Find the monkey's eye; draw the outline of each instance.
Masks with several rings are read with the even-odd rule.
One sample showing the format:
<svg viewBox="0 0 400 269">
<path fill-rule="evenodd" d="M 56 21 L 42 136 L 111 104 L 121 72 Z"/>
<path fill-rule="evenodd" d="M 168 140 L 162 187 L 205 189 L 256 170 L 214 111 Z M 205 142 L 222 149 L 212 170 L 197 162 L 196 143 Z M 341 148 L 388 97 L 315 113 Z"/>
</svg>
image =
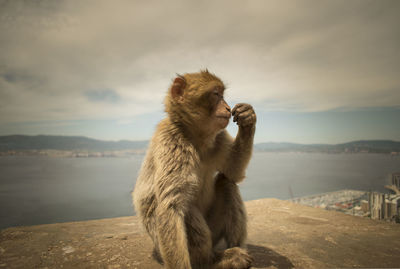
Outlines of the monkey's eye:
<svg viewBox="0 0 400 269">
<path fill-rule="evenodd" d="M 214 105 L 218 103 L 222 98 L 223 100 L 223 97 L 219 91 L 215 89 L 215 90 L 210 91 L 207 95 L 208 95 L 209 101 Z"/>
</svg>

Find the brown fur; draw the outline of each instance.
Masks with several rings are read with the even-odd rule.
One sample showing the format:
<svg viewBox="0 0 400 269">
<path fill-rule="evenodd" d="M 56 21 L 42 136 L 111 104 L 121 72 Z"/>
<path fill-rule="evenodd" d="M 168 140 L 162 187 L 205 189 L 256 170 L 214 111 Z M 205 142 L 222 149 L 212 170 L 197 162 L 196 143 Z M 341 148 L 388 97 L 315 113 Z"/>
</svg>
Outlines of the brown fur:
<svg viewBox="0 0 400 269">
<path fill-rule="evenodd" d="M 220 79 L 206 70 L 199 73 L 186 74 L 175 79 L 165 99 L 167 117 L 160 122 L 152 139 L 136 183 L 133 198 L 136 211 L 154 243 L 156 256 L 161 256 L 166 268 L 248 268 L 252 260 L 243 247 L 246 236 L 246 215 L 243 203 L 236 183 L 244 180 L 246 168 L 251 156 L 256 118 L 252 106 L 245 104 L 239 104 L 233 110 L 234 120 L 240 125 L 236 139 L 232 138 L 222 126 L 226 126 L 217 119 L 216 115 L 230 115 L 230 109 L 222 98 L 225 87 Z M 215 245 L 224 238 L 228 249 L 221 252 L 213 250 Z M 216 92 L 221 93 L 218 98 Z"/>
</svg>

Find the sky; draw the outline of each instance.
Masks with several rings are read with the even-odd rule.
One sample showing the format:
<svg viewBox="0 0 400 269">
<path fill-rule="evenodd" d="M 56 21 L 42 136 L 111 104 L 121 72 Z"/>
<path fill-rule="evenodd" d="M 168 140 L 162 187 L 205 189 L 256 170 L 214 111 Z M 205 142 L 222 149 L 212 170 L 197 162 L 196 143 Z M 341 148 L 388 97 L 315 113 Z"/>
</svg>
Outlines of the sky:
<svg viewBox="0 0 400 269">
<path fill-rule="evenodd" d="M 45 1 L 0 1 L 0 135 L 21 134 L 77 135 L 106 140 L 146 140 L 150 138 L 157 123 L 164 117 L 163 99 L 176 74 L 196 72 L 207 67 L 227 84 L 226 99 L 232 108 L 239 101 L 252 104 L 257 114 L 256 142 L 326 143 L 333 144 L 364 139 L 388 139 L 400 141 L 400 1 L 339 0 L 289 1 L 276 0 L 228 1 L 127 1 L 120 0 Z M 234 136 L 238 128 L 231 121 L 228 131 Z"/>
</svg>

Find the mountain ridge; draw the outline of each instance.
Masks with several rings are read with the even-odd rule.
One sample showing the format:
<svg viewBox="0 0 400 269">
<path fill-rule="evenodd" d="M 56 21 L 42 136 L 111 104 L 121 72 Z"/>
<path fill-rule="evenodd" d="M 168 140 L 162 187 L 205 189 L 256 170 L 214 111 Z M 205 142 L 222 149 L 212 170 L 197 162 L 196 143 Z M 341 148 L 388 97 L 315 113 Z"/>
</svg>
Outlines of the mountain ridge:
<svg viewBox="0 0 400 269">
<path fill-rule="evenodd" d="M 34 136 L 26 135 L 8 135 L 6 136 L 0 136 L 0 151 L 48 150 L 76 150 L 99 151 L 137 150 L 141 150 L 146 149 L 149 142 L 148 140 L 143 140 L 135 141 L 127 140 L 109 141 L 90 138 L 83 136 L 71 136 L 39 135 Z M 357 140 L 349 142 L 337 144 L 302 144 L 286 142 L 268 142 L 258 143 L 253 146 L 256 151 L 277 152 L 349 152 L 360 152 L 383 153 L 400 152 L 400 142 L 392 140 Z"/>
<path fill-rule="evenodd" d="M 22 135 L 10 135 L 8 136 L 0 136 L 0 151 L 15 150 L 77 150 L 100 151 L 111 151 L 131 149 L 136 150 L 147 148 L 148 140 L 138 141 L 121 140 L 117 141 L 107 141 L 90 138 L 83 136 L 63 136 L 41 135 L 34 136 Z"/>
</svg>

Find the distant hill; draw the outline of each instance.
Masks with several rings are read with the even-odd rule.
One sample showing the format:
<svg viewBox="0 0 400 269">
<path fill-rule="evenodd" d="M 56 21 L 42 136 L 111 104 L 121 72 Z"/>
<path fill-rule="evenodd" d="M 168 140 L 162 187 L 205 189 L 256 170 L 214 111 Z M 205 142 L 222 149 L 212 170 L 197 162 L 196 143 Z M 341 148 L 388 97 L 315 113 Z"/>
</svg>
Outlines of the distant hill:
<svg viewBox="0 0 400 269">
<path fill-rule="evenodd" d="M 255 145 L 255 150 L 259 151 L 280 152 L 320 152 L 335 153 L 344 152 L 355 153 L 360 152 L 379 153 L 383 153 L 400 152 L 400 142 L 388 140 L 360 140 L 346 143 L 333 145 L 327 144 L 305 144 L 283 143 L 260 143 Z"/>
<path fill-rule="evenodd" d="M 104 151 L 133 150 L 139 150 L 147 148 L 148 141 L 129 141 L 125 140 L 117 141 L 103 141 L 80 136 L 56 136 L 40 135 L 36 136 L 16 135 L 12 135 L 8 136 L 0 136 L 0 151 L 19 150 L 80 150 L 95 151 L 99 152 Z"/>
<path fill-rule="evenodd" d="M 0 151 L 47 150 L 63 150 L 67 151 L 76 150 L 83 150 L 95 152 L 129 150 L 146 150 L 149 141 L 130 141 L 126 140 L 116 141 L 108 141 L 98 140 L 80 136 L 58 136 L 40 135 L 36 136 L 18 135 L 11 135 L 9 136 L 0 136 Z M 255 151 L 280 152 L 325 152 L 329 153 L 348 152 L 359 152 L 382 153 L 400 152 L 400 142 L 388 140 L 363 140 L 334 145 L 326 144 L 306 144 L 284 143 L 259 143 L 254 145 Z"/>
</svg>

